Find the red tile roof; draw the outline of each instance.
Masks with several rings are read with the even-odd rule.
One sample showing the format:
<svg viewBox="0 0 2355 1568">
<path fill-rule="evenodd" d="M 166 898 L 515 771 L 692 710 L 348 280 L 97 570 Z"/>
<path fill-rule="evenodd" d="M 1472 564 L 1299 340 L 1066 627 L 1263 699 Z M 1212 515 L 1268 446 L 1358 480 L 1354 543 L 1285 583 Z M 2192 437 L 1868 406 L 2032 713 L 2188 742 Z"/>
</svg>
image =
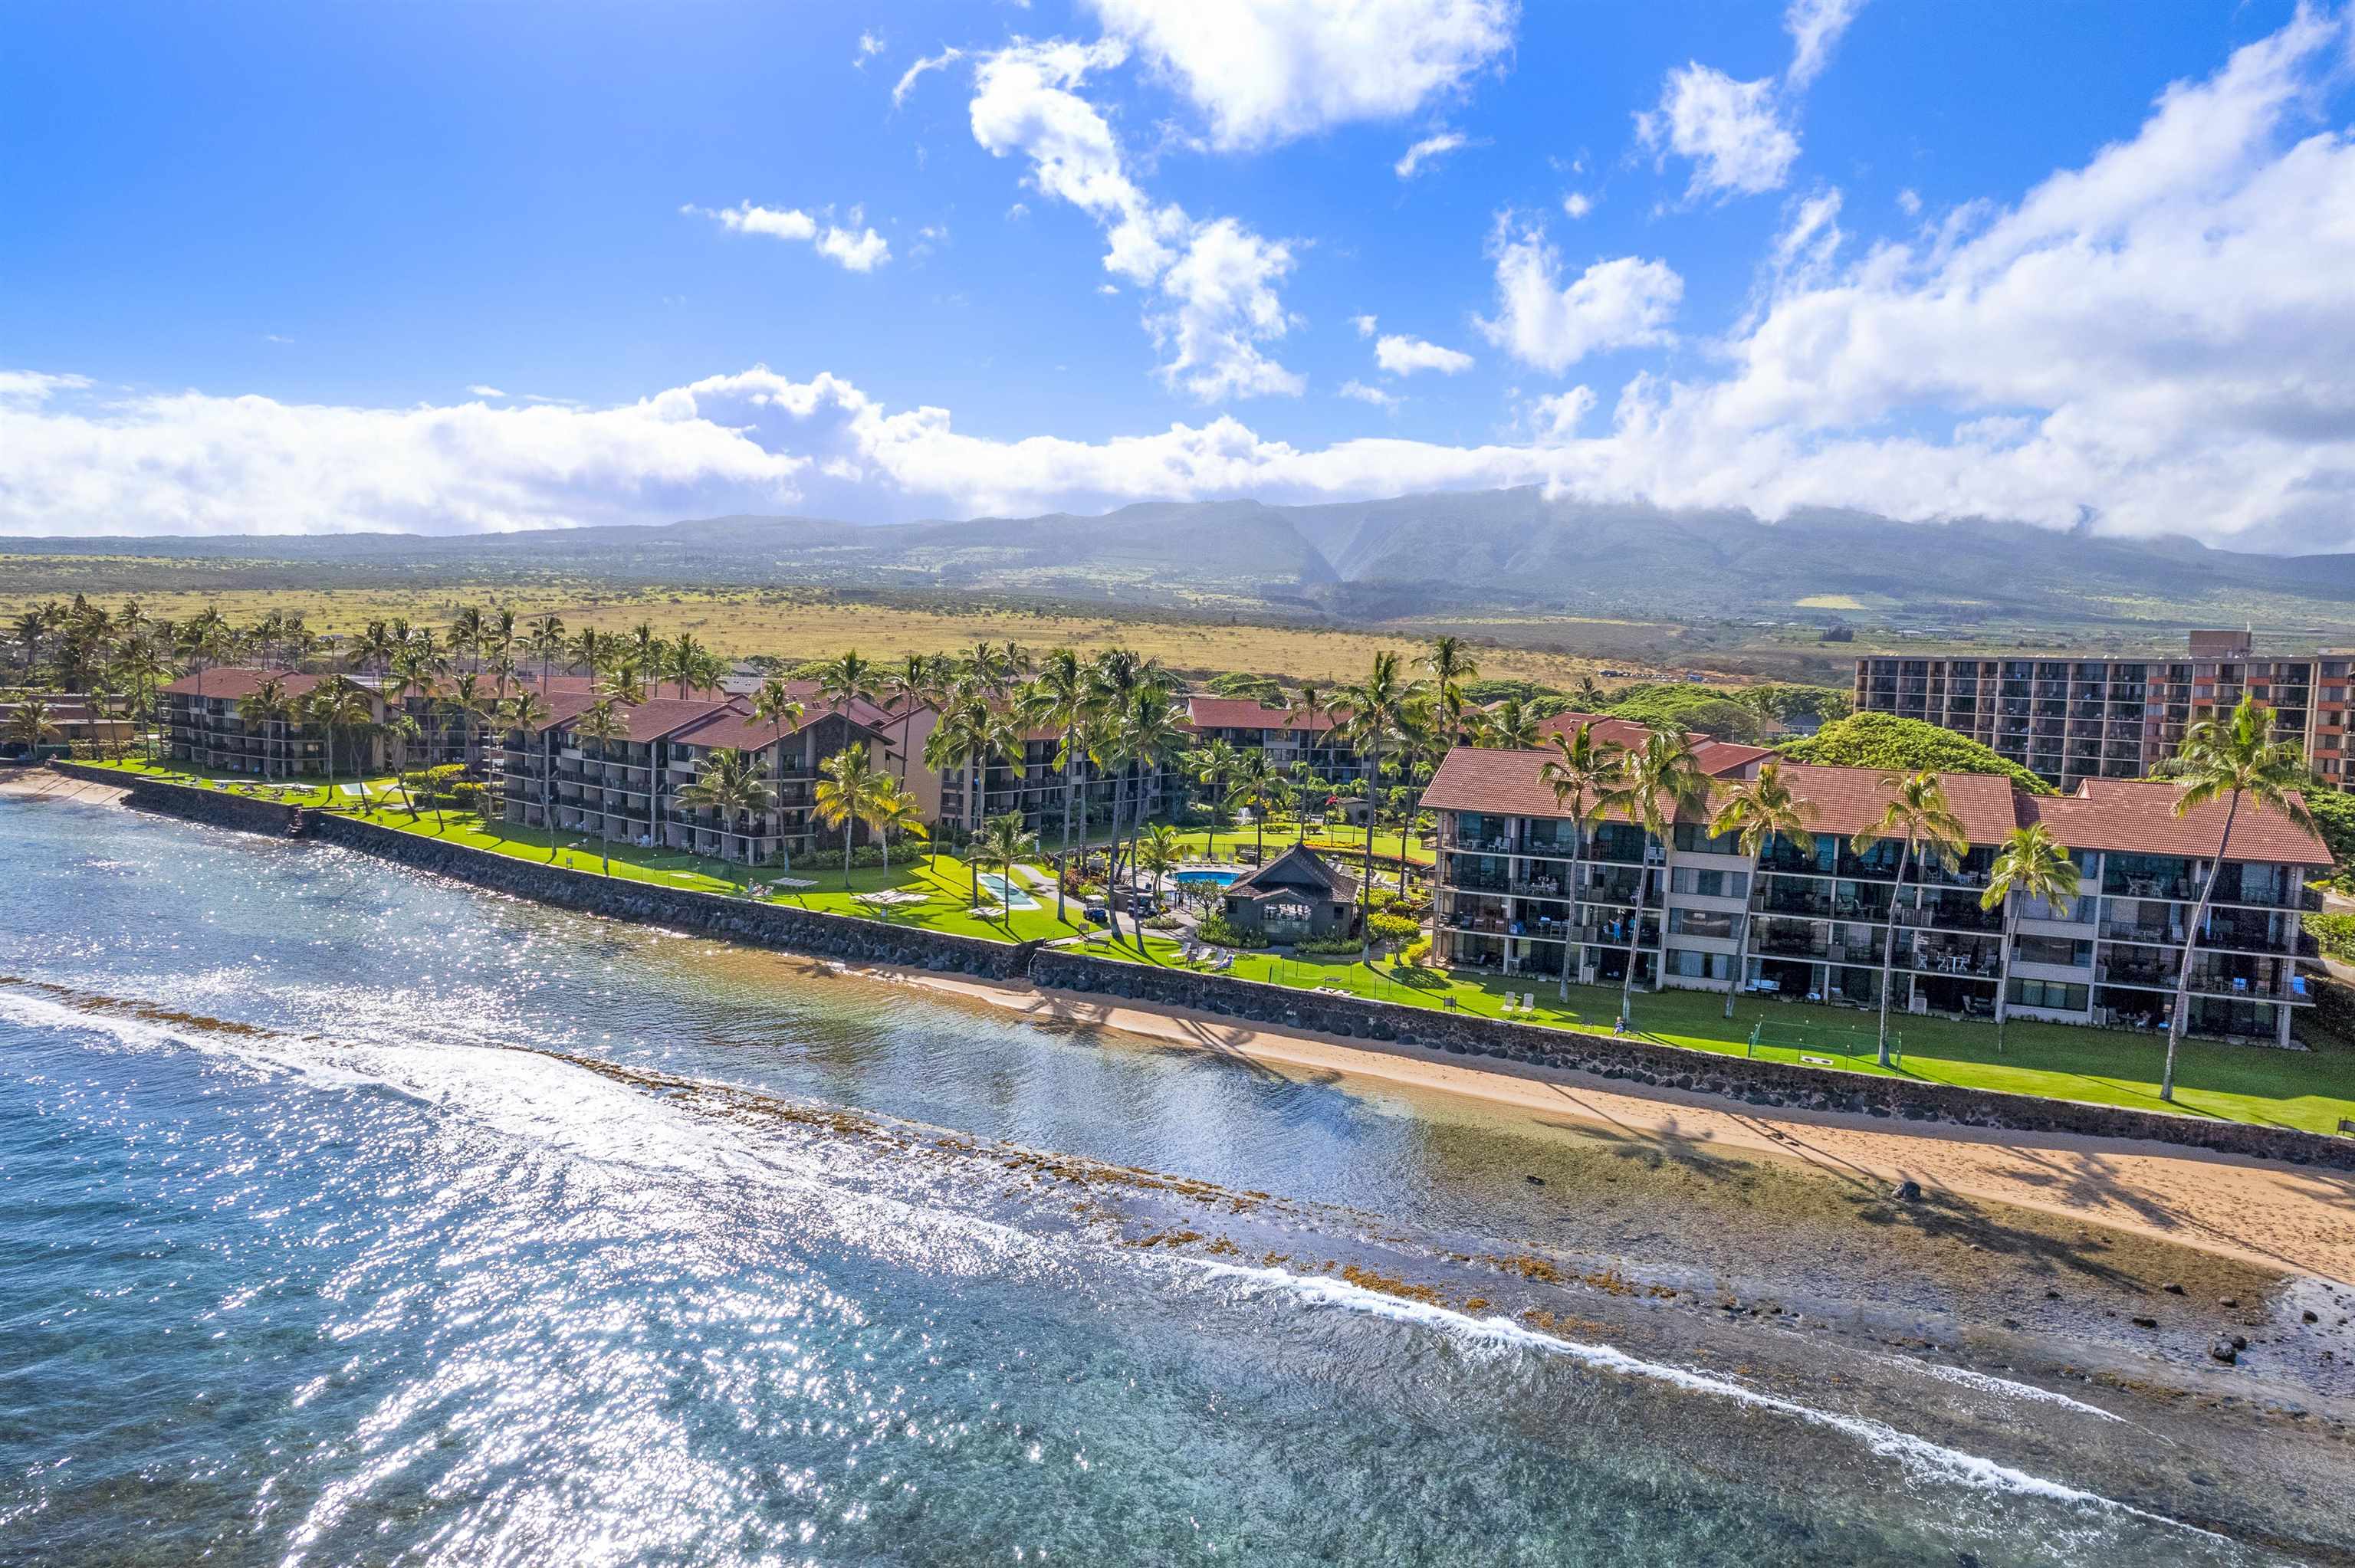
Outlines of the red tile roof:
<svg viewBox="0 0 2355 1568">
<path fill-rule="evenodd" d="M 1281 707 L 1266 707 L 1253 699 L 1190 695 L 1186 698 L 1188 725 L 1196 729 L 1231 728 L 1260 728 L 1323 734 L 1334 727 L 1335 716 L 1329 712 L 1320 712 L 1313 723 L 1305 716 Z"/>
<path fill-rule="evenodd" d="M 2059 842 L 2071 848 L 2204 858 L 2213 856 L 2220 847 L 2229 804 L 2216 801 L 2178 817 L 2174 809 L 2180 797 L 2179 786 L 2164 781 L 2088 779 L 2070 798 L 2019 797 L 2019 815 L 2021 825 L 2043 821 Z M 2314 833 L 2296 825 L 2286 813 L 2243 801 L 2232 826 L 2229 850 L 2233 860 L 2320 866 L 2331 864 L 2329 851 Z"/>
<path fill-rule="evenodd" d="M 277 678 L 289 696 L 303 696 L 330 677 L 282 669 L 234 666 L 218 666 L 185 676 L 161 688 L 165 695 L 197 695 L 200 683 L 202 697 L 237 700 L 252 694 L 267 680 Z"/>
<path fill-rule="evenodd" d="M 779 737 L 776 726 L 753 715 L 747 702 L 739 698 L 732 706 L 713 713 L 707 718 L 672 736 L 673 739 L 698 747 L 752 751 L 773 746 Z M 799 725 L 785 726 L 783 734 L 789 738 L 826 717 L 844 715 L 855 725 L 879 733 L 887 725 L 896 728 L 896 722 L 864 702 L 854 702 L 847 706 L 824 707 L 812 702 Z"/>
<path fill-rule="evenodd" d="M 2179 818 L 2173 814 L 2177 788 L 2163 782 L 2089 779 L 2073 798 L 2032 797 L 2018 791 L 2001 775 L 1941 774 L 1948 805 L 1974 845 L 1998 846 L 2015 827 L 2042 821 L 2066 847 L 2194 857 L 2211 856 L 2217 852 L 2226 809 L 2221 802 Z M 1567 816 L 1539 772 L 1551 752 L 1456 748 L 1443 762 L 1422 798 L 1423 808 L 1559 819 Z M 1815 807 L 1814 832 L 1850 836 L 1876 821 L 1889 798 L 1875 769 L 1783 763 L 1783 774 L 1795 794 Z M 2328 848 L 2281 813 L 2243 803 L 2230 845 L 2234 860 L 2318 866 L 2332 863 Z"/>
</svg>

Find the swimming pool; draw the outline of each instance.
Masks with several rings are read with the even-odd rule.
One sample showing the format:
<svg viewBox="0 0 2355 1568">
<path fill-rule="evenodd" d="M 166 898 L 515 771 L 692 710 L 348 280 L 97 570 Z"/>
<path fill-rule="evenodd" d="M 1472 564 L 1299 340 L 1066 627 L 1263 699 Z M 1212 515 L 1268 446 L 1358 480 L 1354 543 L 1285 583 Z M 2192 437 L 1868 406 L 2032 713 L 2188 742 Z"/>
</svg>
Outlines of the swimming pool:
<svg viewBox="0 0 2355 1568">
<path fill-rule="evenodd" d="M 1179 870 L 1171 874 L 1171 882 L 1179 886 L 1202 885 L 1227 885 L 1241 874 L 1239 870 L 1231 868 L 1204 869 Z"/>
<path fill-rule="evenodd" d="M 1042 906 L 1020 883 L 1008 884 L 1003 874 L 990 873 L 980 875 L 979 884 L 986 894 L 993 896 L 1008 909 L 1017 910 L 1035 909 Z"/>
</svg>

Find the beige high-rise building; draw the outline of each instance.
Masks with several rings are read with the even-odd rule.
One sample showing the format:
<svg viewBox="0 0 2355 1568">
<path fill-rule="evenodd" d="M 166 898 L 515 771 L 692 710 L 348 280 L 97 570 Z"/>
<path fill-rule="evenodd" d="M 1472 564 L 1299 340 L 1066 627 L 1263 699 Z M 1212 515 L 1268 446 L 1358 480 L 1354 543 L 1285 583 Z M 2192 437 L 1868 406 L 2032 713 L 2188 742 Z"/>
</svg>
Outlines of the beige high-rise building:
<svg viewBox="0 0 2355 1568">
<path fill-rule="evenodd" d="M 2023 654 L 2000 658 L 1874 653 L 1858 658 L 1853 695 L 1856 709 L 1923 720 L 1979 741 L 2068 793 L 2085 779 L 2137 779 L 2175 753 L 2190 723 L 2231 709 L 2245 694 L 2275 709 L 2278 736 L 2305 749 L 2321 778 L 2343 789 L 2355 783 L 2348 765 L 2347 728 L 2355 652 L 2333 649 L 2296 657 L 2260 657 L 2246 631 L 2194 630 L 2182 660 Z"/>
</svg>

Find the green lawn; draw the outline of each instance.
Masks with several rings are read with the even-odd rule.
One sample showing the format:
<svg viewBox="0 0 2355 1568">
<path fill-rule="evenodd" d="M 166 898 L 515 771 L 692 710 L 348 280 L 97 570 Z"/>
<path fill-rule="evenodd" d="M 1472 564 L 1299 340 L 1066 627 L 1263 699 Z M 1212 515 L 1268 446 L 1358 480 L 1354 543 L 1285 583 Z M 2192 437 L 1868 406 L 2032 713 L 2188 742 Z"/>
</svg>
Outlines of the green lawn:
<svg viewBox="0 0 2355 1568">
<path fill-rule="evenodd" d="M 773 883 L 784 876 L 815 884 L 807 888 L 772 888 L 767 900 L 817 911 L 1001 941 L 1044 940 L 1083 930 L 1076 901 L 1067 909 L 1068 922 L 1056 921 L 1051 885 L 1041 872 L 1018 863 L 1016 885 L 1022 886 L 1027 870 L 1037 877 L 1029 894 L 1039 906 L 987 919 L 971 908 L 971 866 L 955 857 L 911 853 L 905 861 L 896 855 L 888 873 L 880 867 L 853 868 L 846 887 L 839 854 L 805 857 L 788 874 L 773 866 L 750 866 L 670 850 L 642 850 L 620 841 L 602 847 L 594 837 L 485 822 L 472 812 L 444 811 L 439 823 L 430 811 L 412 819 L 397 804 L 357 813 L 384 826 L 496 853 L 590 873 L 623 878 L 706 893 L 741 896 L 747 883 Z M 883 891 L 918 893 L 924 902 L 885 906 L 859 903 L 858 895 Z M 984 865 L 983 877 L 996 875 L 996 867 Z M 996 903 L 985 885 L 984 904 Z"/>
<path fill-rule="evenodd" d="M 1884 1070 L 1875 1062 L 1875 1015 L 1797 1002 L 1740 1001 L 1731 1022 L 1722 1017 L 1722 994 L 1671 990 L 1636 993 L 1636 1033 L 1646 1040 L 1729 1054 L 1747 1054 L 1753 1028 L 1764 1018 L 1769 1039 L 1805 1037 L 1806 1044 L 1761 1044 L 1754 1055 L 1788 1064 L 1814 1055 L 1846 1070 L 2137 1108 L 2167 1110 L 2157 1095 L 2165 1036 L 2020 1021 L 2009 1027 L 1999 1054 L 1992 1023 L 1933 1017 L 1892 1017 L 1891 1029 L 1902 1046 L 1897 1066 Z M 2306 1053 L 2191 1040 L 2178 1053 L 2176 1112 L 2334 1133 L 2339 1118 L 2355 1118 L 2355 1053 L 2328 1041 Z M 1408 1005 L 1502 1016 L 1507 994 L 1535 993 L 1535 1011 L 1510 1014 L 1516 1020 L 1607 1035 L 1618 1012 L 1618 989 L 1572 985 L 1566 1003 L 1559 1000 L 1559 982 L 1448 971 L 1395 969 L 1389 964 L 1237 954 L 1230 976 L 1309 990 L 1326 989 Z M 1134 946 L 1097 939 L 1085 949 L 1103 957 L 1178 967 L 1177 944 L 1150 937 L 1141 960 Z"/>
<path fill-rule="evenodd" d="M 332 786 L 312 776 L 264 779 L 253 774 L 212 770 L 182 764 L 150 763 L 133 756 L 119 759 L 76 759 L 80 765 L 104 768 L 194 786 L 224 788 L 237 793 L 307 807 L 321 807 L 355 799 L 346 792 L 356 782 L 363 782 L 372 799 L 392 789 L 393 781 L 389 775 L 372 776 L 362 781 L 346 775 L 336 778 Z"/>
</svg>

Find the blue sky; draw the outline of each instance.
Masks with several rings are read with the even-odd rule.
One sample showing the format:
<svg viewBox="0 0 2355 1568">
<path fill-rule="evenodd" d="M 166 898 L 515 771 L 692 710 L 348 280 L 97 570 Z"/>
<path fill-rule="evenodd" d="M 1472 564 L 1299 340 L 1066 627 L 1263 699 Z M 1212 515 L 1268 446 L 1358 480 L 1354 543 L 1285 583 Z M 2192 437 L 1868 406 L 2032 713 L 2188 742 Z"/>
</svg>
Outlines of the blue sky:
<svg viewBox="0 0 2355 1568">
<path fill-rule="evenodd" d="M 2283 4 L 1959 6 L 1832 0 L 1771 5 L 1512 5 L 1508 0 L 1038 0 L 1034 5 L 95 5 L 19 8 L 0 53 L 0 530 L 16 534 L 400 528 L 441 532 L 763 510 L 879 520 L 1239 493 L 1290 501 L 1519 482 L 1676 504 L 1861 505 L 1913 517 L 1988 514 L 2303 549 L 2355 543 L 2355 325 L 2347 299 L 2355 221 L 2346 13 Z"/>
</svg>

